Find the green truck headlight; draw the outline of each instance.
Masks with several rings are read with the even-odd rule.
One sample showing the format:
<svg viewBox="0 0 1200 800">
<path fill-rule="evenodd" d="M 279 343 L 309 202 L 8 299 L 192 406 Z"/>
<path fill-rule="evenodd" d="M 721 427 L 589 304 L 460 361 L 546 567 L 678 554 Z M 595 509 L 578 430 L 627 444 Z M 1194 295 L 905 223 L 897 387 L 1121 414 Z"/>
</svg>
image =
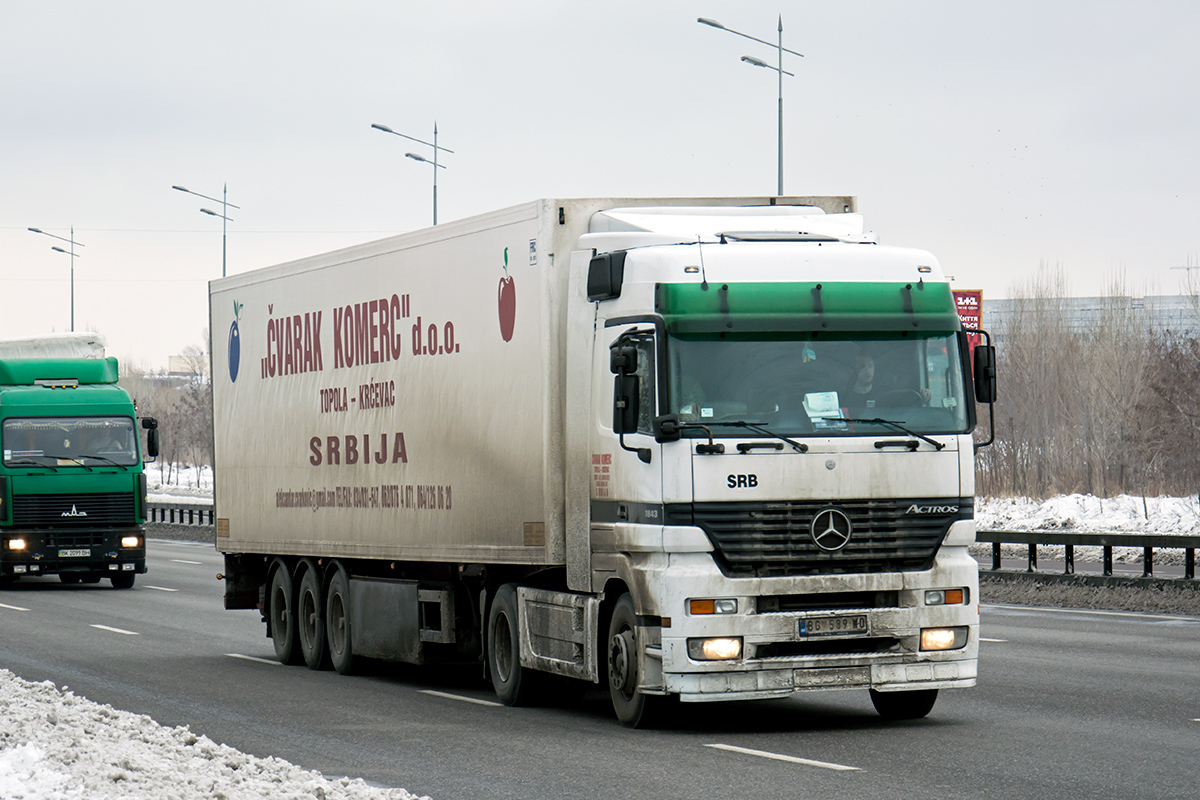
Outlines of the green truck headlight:
<svg viewBox="0 0 1200 800">
<path fill-rule="evenodd" d="M 7 540 L 6 545 L 7 549 L 11 550 L 22 551 L 26 549 L 27 545 L 26 541 L 22 538 L 14 538 Z"/>
<path fill-rule="evenodd" d="M 129 548 L 136 548 L 141 546 L 142 541 L 140 536 L 133 535 L 133 536 L 123 536 L 120 543 L 122 547 Z"/>
</svg>

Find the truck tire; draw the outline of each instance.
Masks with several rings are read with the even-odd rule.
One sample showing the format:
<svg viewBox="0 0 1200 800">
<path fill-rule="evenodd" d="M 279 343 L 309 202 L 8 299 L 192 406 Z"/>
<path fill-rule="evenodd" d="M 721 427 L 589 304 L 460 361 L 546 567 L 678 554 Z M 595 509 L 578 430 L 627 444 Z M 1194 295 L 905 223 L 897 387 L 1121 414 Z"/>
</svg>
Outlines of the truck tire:
<svg viewBox="0 0 1200 800">
<path fill-rule="evenodd" d="M 277 660 L 286 665 L 300 664 L 301 656 L 297 641 L 298 637 L 296 621 L 294 611 L 295 596 L 292 579 L 286 564 L 279 562 L 273 572 L 269 589 L 270 607 L 268 618 L 268 633 L 273 642 Z"/>
<path fill-rule="evenodd" d="M 528 706 L 535 702 L 543 687 L 542 674 L 525 668 L 520 664 L 520 647 L 516 584 L 509 583 L 501 586 L 494 595 L 488 615 L 487 634 L 487 655 L 489 672 L 496 695 L 500 701 L 509 706 Z"/>
<path fill-rule="evenodd" d="M 130 572 L 128 573 L 123 572 L 114 575 L 110 578 L 113 589 L 130 589 L 134 586 L 135 580 L 135 573 Z M 98 575 L 96 581 L 92 581 L 87 578 L 82 579 L 86 583 L 99 582 L 99 577 Z"/>
<path fill-rule="evenodd" d="M 351 602 L 346 573 L 340 566 L 336 565 L 325 596 L 325 628 L 328 656 L 333 667 L 339 674 L 345 675 L 352 674 L 355 668 L 355 660 L 353 650 L 353 632 L 351 622 Z"/>
<path fill-rule="evenodd" d="M 325 629 L 325 610 L 321 583 L 316 567 L 309 564 L 300 582 L 297 600 L 297 628 L 301 653 L 305 663 L 310 669 L 317 670 L 329 669 L 330 663 L 327 637 Z"/>
<path fill-rule="evenodd" d="M 631 596 L 626 592 L 618 600 L 614 608 L 610 620 L 606 651 L 606 663 L 611 701 L 618 720 L 625 726 L 633 728 L 646 728 L 655 726 L 665 713 L 668 697 L 648 695 L 636 691 L 639 682 L 638 665 L 639 646 L 636 615 Z"/>
<path fill-rule="evenodd" d="M 905 720 L 922 718 L 929 714 L 935 704 L 938 694 L 938 689 L 892 692 L 881 692 L 871 689 L 870 694 L 874 707 L 883 718 L 890 720 Z"/>
</svg>

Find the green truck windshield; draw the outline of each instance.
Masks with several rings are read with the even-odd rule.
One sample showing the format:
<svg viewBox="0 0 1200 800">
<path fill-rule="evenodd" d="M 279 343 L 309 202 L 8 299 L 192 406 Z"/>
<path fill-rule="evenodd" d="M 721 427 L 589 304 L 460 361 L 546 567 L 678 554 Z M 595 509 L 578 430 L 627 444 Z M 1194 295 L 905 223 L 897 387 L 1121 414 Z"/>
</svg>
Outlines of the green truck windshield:
<svg viewBox="0 0 1200 800">
<path fill-rule="evenodd" d="M 970 423 L 957 334 L 881 332 L 831 335 L 774 332 L 731 336 L 716 334 L 670 335 L 667 345 L 669 405 L 682 421 L 712 425 L 713 435 L 729 435 L 734 429 L 720 429 L 720 422 L 748 421 L 758 423 L 781 435 L 877 435 L 889 429 L 877 424 L 844 421 L 881 418 L 903 425 L 916 433 L 966 433 Z"/>
<path fill-rule="evenodd" d="M 4 421 L 0 435 L 0 445 L 3 451 L 3 462 L 6 467 L 90 467 L 107 465 L 132 466 L 138 463 L 137 440 L 133 419 L 128 417 L 111 416 L 107 417 L 58 417 L 12 418 Z"/>
</svg>

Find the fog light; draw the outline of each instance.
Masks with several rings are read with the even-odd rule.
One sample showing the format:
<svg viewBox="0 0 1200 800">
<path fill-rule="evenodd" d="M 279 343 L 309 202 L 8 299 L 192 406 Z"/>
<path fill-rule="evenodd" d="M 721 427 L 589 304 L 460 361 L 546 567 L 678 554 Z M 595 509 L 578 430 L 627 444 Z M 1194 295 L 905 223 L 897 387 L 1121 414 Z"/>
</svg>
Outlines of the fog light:
<svg viewBox="0 0 1200 800">
<path fill-rule="evenodd" d="M 940 628 L 929 628 L 921 630 L 920 645 L 920 651 L 941 651 L 958 649 L 964 647 L 967 641 L 968 628 L 964 627 Z"/>
<path fill-rule="evenodd" d="M 133 571 L 136 565 L 132 563 L 125 563 L 121 565 L 122 571 Z"/>
<path fill-rule="evenodd" d="M 689 601 L 689 610 L 692 615 L 733 614 L 737 614 L 738 604 L 736 599 L 725 598 L 727 599 L 694 599 Z"/>
<path fill-rule="evenodd" d="M 139 536 L 124 536 L 121 540 L 121 546 L 127 548 L 135 548 L 141 546 L 141 540 Z"/>
<path fill-rule="evenodd" d="M 23 538 L 14 538 L 8 540 L 6 544 L 9 550 L 23 550 L 27 547 L 26 542 Z"/>
<path fill-rule="evenodd" d="M 32 572 L 40 572 L 40 566 L 36 564 L 31 564 L 33 565 L 29 565 L 29 571 Z"/>
<path fill-rule="evenodd" d="M 108 570 L 111 571 L 117 571 L 118 569 L 118 565 L 114 563 L 110 563 L 108 566 Z"/>
<path fill-rule="evenodd" d="M 687 643 L 689 657 L 694 660 L 730 660 L 739 658 L 741 654 L 742 641 L 740 637 L 732 638 L 690 639 Z"/>
<path fill-rule="evenodd" d="M 27 569 L 25 565 L 14 565 L 14 573 L 25 573 Z"/>
</svg>

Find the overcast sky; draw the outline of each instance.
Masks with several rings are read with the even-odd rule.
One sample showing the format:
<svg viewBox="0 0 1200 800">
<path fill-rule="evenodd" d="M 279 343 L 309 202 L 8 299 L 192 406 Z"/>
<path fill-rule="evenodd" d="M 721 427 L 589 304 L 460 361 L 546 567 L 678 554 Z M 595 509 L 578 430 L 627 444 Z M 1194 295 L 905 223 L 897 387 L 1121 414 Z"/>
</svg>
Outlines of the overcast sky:
<svg viewBox="0 0 1200 800">
<path fill-rule="evenodd" d="M 771 41 L 782 13 L 785 47 L 806 54 L 785 64 L 785 185 L 786 194 L 853 194 L 880 242 L 929 248 L 960 287 L 1004 297 L 1044 265 L 1062 266 L 1076 295 L 1097 294 L 1121 270 L 1134 293 L 1178 293 L 1186 264 L 1200 265 L 1200 8 L 1195 0 L 1119 2 L 1100 0 L 864 0 L 860 2 L 461 0 L 457 2 L 208 0 L 204 2 L 43 0 L 2 4 L 0 28 L 0 338 L 70 329 L 69 257 L 49 249 L 62 243 L 27 231 L 30 226 L 76 240 L 75 327 L 105 333 L 111 354 L 156 369 L 201 337 L 207 323 L 207 281 L 221 274 L 221 220 L 200 213 L 215 204 L 170 189 L 174 183 L 213 197 L 229 191 L 228 270 L 235 274 L 430 224 L 432 168 L 404 157 L 428 149 L 369 128 L 375 122 L 428 141 L 436 119 L 447 170 L 439 170 L 439 219 L 443 222 L 544 197 L 770 195 L 776 192 L 776 83 L 774 72 L 739 62 L 743 54 L 773 61 L 773 49 L 696 23 L 698 15 Z"/>
</svg>

